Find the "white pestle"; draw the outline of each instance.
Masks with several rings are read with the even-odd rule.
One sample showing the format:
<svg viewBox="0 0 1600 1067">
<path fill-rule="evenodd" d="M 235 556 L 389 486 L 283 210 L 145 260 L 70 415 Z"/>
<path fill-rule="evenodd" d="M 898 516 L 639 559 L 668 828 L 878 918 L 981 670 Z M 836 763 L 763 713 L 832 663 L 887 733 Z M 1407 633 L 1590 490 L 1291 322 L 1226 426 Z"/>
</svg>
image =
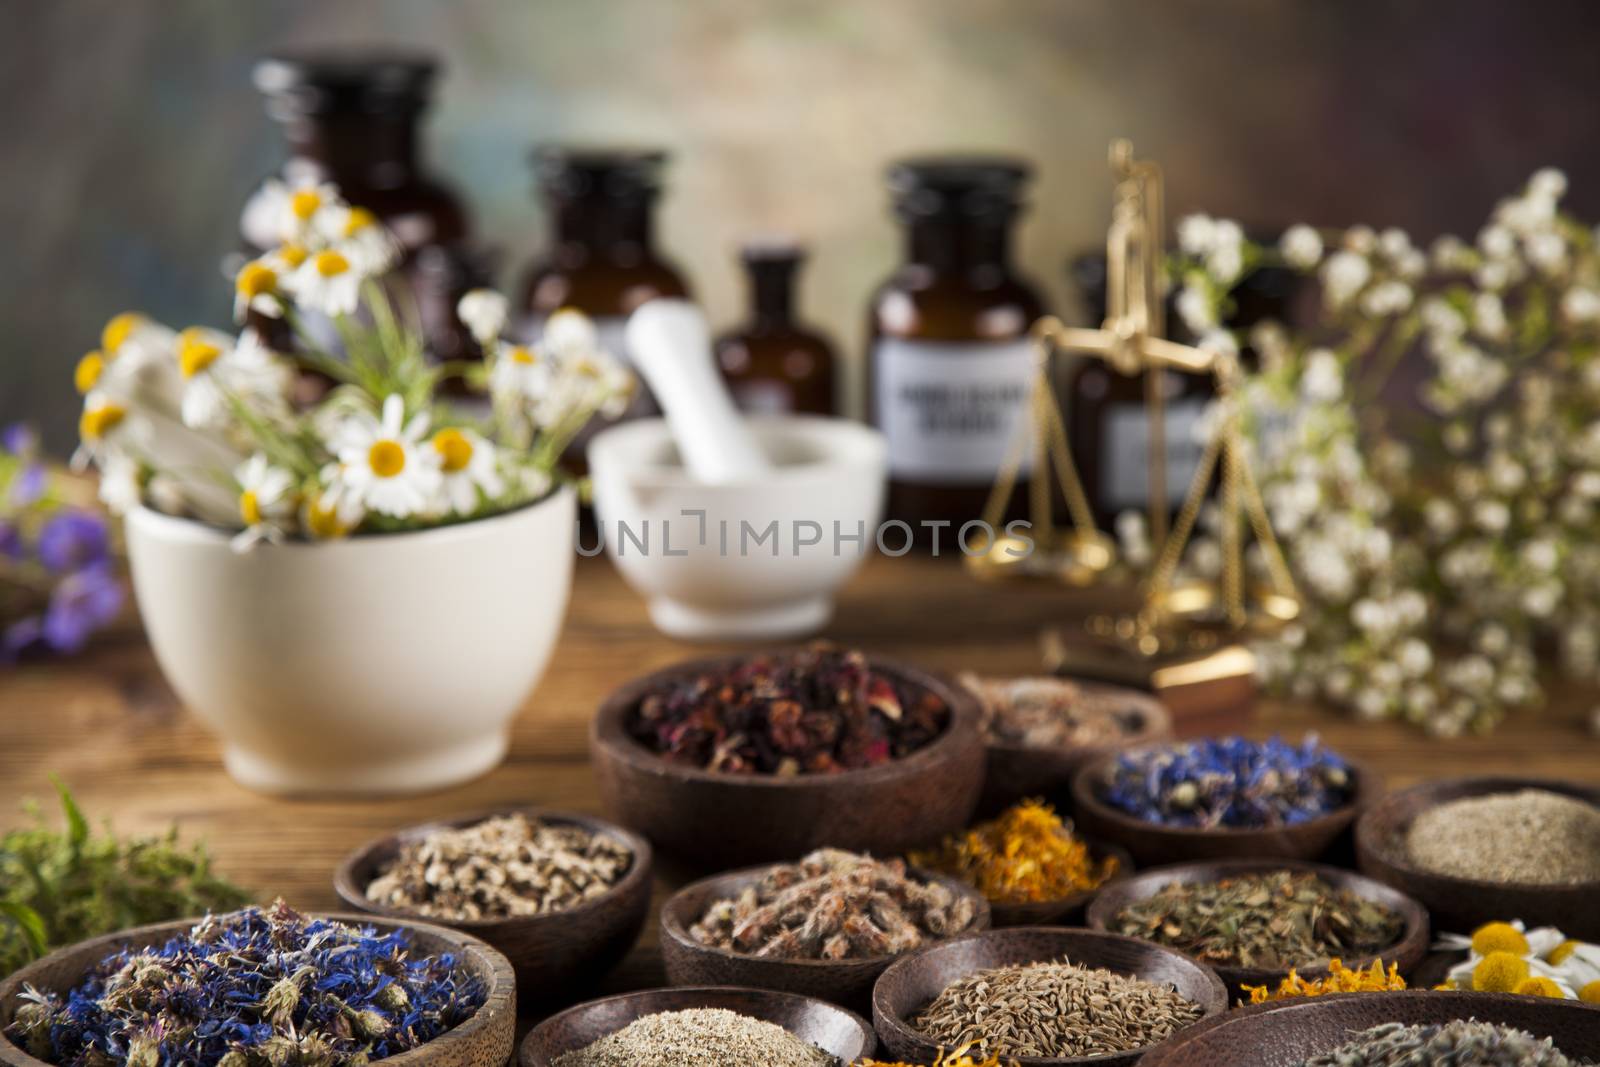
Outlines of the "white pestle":
<svg viewBox="0 0 1600 1067">
<path fill-rule="evenodd" d="M 686 469 L 697 482 L 720 484 L 759 479 L 773 468 L 735 407 L 720 375 L 713 366 L 710 333 L 705 317 L 696 305 L 686 300 L 661 298 L 649 301 L 634 312 L 627 321 L 625 339 L 629 357 L 662 408 Z"/>
</svg>

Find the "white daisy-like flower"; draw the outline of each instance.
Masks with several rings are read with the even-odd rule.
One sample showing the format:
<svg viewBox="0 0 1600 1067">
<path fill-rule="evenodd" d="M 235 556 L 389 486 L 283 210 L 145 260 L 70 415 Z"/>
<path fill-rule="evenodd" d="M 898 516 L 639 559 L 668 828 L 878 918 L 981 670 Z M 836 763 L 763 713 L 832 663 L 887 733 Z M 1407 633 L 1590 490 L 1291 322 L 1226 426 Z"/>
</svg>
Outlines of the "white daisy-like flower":
<svg viewBox="0 0 1600 1067">
<path fill-rule="evenodd" d="M 490 388 L 494 395 L 536 404 L 543 402 L 550 394 L 555 382 L 556 368 L 555 361 L 538 347 L 502 341 L 498 347 L 490 375 Z"/>
<path fill-rule="evenodd" d="M 330 316 L 341 316 L 353 313 L 359 304 L 360 288 L 365 275 L 351 255 L 339 248 L 326 248 L 307 255 L 303 262 L 283 280 L 283 286 L 300 305 Z"/>
<path fill-rule="evenodd" d="M 1176 308 L 1185 325 L 1192 333 L 1201 334 L 1216 328 L 1218 324 L 1214 308 L 1203 290 L 1195 286 L 1185 286 L 1180 292 L 1176 301 Z"/>
<path fill-rule="evenodd" d="M 279 263 L 266 257 L 261 257 L 247 262 L 235 276 L 234 318 L 236 322 L 243 322 L 251 311 L 273 318 L 281 317 L 283 310 L 282 272 Z"/>
<path fill-rule="evenodd" d="M 1291 266 L 1304 270 L 1309 270 L 1319 262 L 1323 253 L 1323 241 L 1317 231 L 1308 225 L 1301 224 L 1290 227 L 1282 236 L 1279 243 L 1279 251 Z"/>
<path fill-rule="evenodd" d="M 1193 214 L 1185 217 L 1179 221 L 1177 229 L 1180 247 L 1188 255 L 1203 256 L 1214 247 L 1217 237 L 1217 221 L 1204 214 Z"/>
<path fill-rule="evenodd" d="M 457 303 L 457 315 L 479 345 L 486 345 L 500 336 L 507 322 L 508 306 L 507 299 L 497 291 L 485 288 L 470 290 Z"/>
<path fill-rule="evenodd" d="M 361 501 L 348 493 L 342 500 L 333 491 L 317 491 L 306 494 L 301 504 L 300 513 L 300 526 L 310 537 L 320 540 L 338 539 L 347 536 L 359 526 L 366 513 Z"/>
<path fill-rule="evenodd" d="M 562 412 L 583 408 L 597 410 L 606 418 L 616 419 L 626 411 L 632 399 L 636 383 L 631 370 L 597 348 L 590 353 L 563 360 L 560 366 L 560 379 L 552 397 L 559 400 Z M 536 420 L 546 424 L 553 423 L 561 412 L 547 411 L 536 415 Z"/>
<path fill-rule="evenodd" d="M 430 444 L 439 457 L 440 491 L 449 510 L 462 515 L 469 514 L 477 509 L 479 490 L 491 501 L 503 494 L 505 487 L 497 469 L 497 455 L 493 445 L 470 429 L 448 427 L 433 434 Z"/>
<path fill-rule="evenodd" d="M 348 499 L 358 503 L 362 508 L 398 519 L 425 512 L 438 491 L 441 479 L 439 453 L 424 443 L 429 421 L 425 412 L 406 422 L 402 397 L 392 394 L 384 400 L 381 420 L 361 411 L 343 421 L 333 445 L 338 461 L 323 472 L 335 507 L 343 507 Z"/>
<path fill-rule="evenodd" d="M 240 227 L 246 236 L 260 247 L 271 247 L 285 243 L 306 244 L 317 228 L 318 217 L 324 210 L 344 205 L 336 186 L 330 183 L 305 180 L 290 184 L 274 177 L 267 180 L 245 205 Z"/>
<path fill-rule="evenodd" d="M 234 474 L 239 490 L 238 500 L 239 518 L 245 529 L 231 542 L 235 550 L 244 550 L 263 540 L 278 541 L 284 536 L 283 524 L 293 516 L 296 504 L 293 497 L 294 477 L 290 472 L 272 465 L 264 454 L 256 453 L 237 468 Z"/>
<path fill-rule="evenodd" d="M 71 458 L 71 468 L 76 471 L 86 470 L 91 461 L 102 467 L 120 452 L 120 445 L 130 439 L 138 436 L 136 420 L 131 416 L 129 407 L 118 399 L 93 391 L 86 398 L 79 422 L 80 445 Z"/>
<path fill-rule="evenodd" d="M 560 360 L 576 359 L 602 352 L 597 331 L 593 322 L 588 316 L 569 308 L 562 308 L 551 314 L 545 322 L 539 345 Z"/>
<path fill-rule="evenodd" d="M 185 425 L 197 429 L 220 429 L 233 421 L 228 398 L 234 397 L 258 412 L 267 413 L 284 410 L 293 379 L 289 368 L 268 348 L 256 330 L 245 330 L 236 343 L 228 335 L 193 327 L 179 335 L 178 359 L 184 383 L 181 413 Z"/>
<path fill-rule="evenodd" d="M 141 504 L 142 493 L 139 464 L 130 457 L 118 452 L 112 452 L 104 457 L 100 466 L 99 498 L 113 515 L 123 515 Z"/>
<path fill-rule="evenodd" d="M 398 261 L 400 254 L 398 242 L 372 211 L 365 208 L 340 204 L 326 208 L 317 215 L 316 222 L 320 235 L 328 248 L 339 250 L 361 274 L 370 276 L 384 273 Z"/>
<path fill-rule="evenodd" d="M 1600 291 L 1586 287 L 1578 286 L 1570 289 L 1564 294 L 1561 303 L 1562 314 L 1570 321 L 1578 323 L 1592 322 L 1600 318 Z"/>
</svg>

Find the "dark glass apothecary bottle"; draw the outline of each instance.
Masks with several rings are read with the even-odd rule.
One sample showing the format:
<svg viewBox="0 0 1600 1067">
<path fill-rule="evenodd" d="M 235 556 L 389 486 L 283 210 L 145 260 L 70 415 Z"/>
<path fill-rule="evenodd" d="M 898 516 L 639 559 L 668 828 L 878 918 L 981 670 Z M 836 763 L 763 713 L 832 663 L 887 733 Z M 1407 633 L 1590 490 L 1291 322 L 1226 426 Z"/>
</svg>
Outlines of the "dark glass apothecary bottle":
<svg viewBox="0 0 1600 1067">
<path fill-rule="evenodd" d="M 551 233 L 549 248 L 528 267 L 518 301 L 520 334 L 536 340 L 548 315 L 562 308 L 573 308 L 593 318 L 602 344 L 617 358 L 628 361 L 622 337 L 627 316 L 640 305 L 656 297 L 689 297 L 689 287 L 677 269 L 657 253 L 654 240 L 654 213 L 667 154 L 654 150 L 602 149 L 553 145 L 536 148 L 532 157 L 538 187 L 548 213 Z M 652 414 L 657 407 L 642 387 L 628 415 Z"/>
<path fill-rule="evenodd" d="M 802 246 L 788 238 L 763 238 L 745 242 L 739 255 L 747 273 L 750 305 L 748 320 L 715 341 L 716 360 L 740 410 L 757 414 L 803 414 L 832 415 L 836 412 L 835 351 L 823 335 L 797 322 L 794 311 L 796 276 L 806 254 Z"/>
<path fill-rule="evenodd" d="M 939 540 L 943 552 L 962 523 L 980 518 L 994 480 L 1026 410 L 1036 364 L 1027 331 L 1044 310 L 1036 289 L 1013 270 L 1010 241 L 1031 169 L 1019 159 L 979 157 L 946 157 L 906 160 L 890 167 L 888 178 L 895 209 L 907 235 L 905 261 L 874 295 L 870 309 L 869 399 L 872 421 L 887 435 L 889 450 L 888 516 L 913 525 L 948 520 L 954 528 Z M 1031 457 L 1025 455 L 1014 506 L 1027 499 L 1022 489 Z M 931 543 L 931 532 L 919 531 L 923 545 Z"/>
<path fill-rule="evenodd" d="M 254 70 L 254 83 L 266 98 L 268 115 L 282 125 L 290 153 L 281 173 L 287 183 L 332 182 L 348 202 L 370 209 L 388 227 L 404 251 L 399 273 L 407 281 L 431 354 L 442 360 L 475 357 L 477 349 L 453 312 L 457 298 L 484 279 L 467 247 L 468 214 L 454 191 L 427 173 L 421 158 L 419 128 L 439 71 L 438 61 L 424 54 L 362 50 L 324 50 L 275 54 L 259 61 Z M 241 223 L 246 242 L 259 249 L 274 246 L 277 237 L 247 207 Z"/>
<path fill-rule="evenodd" d="M 1131 510 L 1148 515 L 1152 435 L 1147 408 L 1148 372 L 1127 376 L 1100 359 L 1081 358 L 1068 376 L 1064 390 L 1070 439 L 1085 492 L 1101 530 L 1112 531 L 1118 515 Z M 1204 451 L 1204 442 L 1195 436 L 1206 409 L 1216 395 L 1212 376 L 1161 371 L 1166 494 L 1169 519 L 1175 516 L 1187 494 Z M 1299 291 L 1298 277 L 1284 268 L 1268 267 L 1251 272 L 1230 292 L 1225 325 L 1229 330 L 1244 331 L 1266 319 L 1288 323 Z M 1074 258 L 1068 268 L 1095 325 L 1099 325 L 1107 312 L 1106 259 L 1098 252 Z M 1175 293 L 1169 298 L 1166 318 L 1170 337 L 1187 344 L 1197 341 L 1175 313 Z M 1240 351 L 1241 364 L 1250 369 L 1256 361 L 1248 344 Z"/>
</svg>

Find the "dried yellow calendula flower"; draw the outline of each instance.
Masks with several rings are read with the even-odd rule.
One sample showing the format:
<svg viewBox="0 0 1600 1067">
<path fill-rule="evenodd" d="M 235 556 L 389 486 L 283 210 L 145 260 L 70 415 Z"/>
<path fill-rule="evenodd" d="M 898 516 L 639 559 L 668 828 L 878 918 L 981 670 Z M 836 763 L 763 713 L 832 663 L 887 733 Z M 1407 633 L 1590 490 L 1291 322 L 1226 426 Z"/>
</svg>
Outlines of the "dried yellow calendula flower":
<svg viewBox="0 0 1600 1067">
<path fill-rule="evenodd" d="M 1386 971 L 1381 959 L 1375 960 L 1368 969 L 1346 969 L 1338 958 L 1330 962 L 1328 977 L 1306 981 L 1293 968 L 1273 992 L 1265 986 L 1242 986 L 1250 994 L 1250 1003 L 1257 1004 L 1267 1001 L 1348 992 L 1402 990 L 1407 988 L 1405 980 L 1399 975 L 1397 965 L 1392 963 Z"/>
</svg>

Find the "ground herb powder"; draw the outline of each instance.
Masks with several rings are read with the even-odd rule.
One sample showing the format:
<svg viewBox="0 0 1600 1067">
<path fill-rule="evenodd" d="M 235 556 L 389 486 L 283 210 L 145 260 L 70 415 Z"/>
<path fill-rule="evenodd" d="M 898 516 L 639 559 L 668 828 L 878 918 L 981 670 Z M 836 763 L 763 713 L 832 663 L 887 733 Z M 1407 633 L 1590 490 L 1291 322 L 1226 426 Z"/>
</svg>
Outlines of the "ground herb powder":
<svg viewBox="0 0 1600 1067">
<path fill-rule="evenodd" d="M 1412 1025 L 1388 1023 L 1365 1030 L 1338 1048 L 1303 1061 L 1298 1067 L 1416 1067 L 1437 1064 L 1453 1067 L 1595 1067 L 1587 1061 L 1574 1061 L 1553 1046 L 1553 1042 L 1513 1028 L 1474 1020 L 1457 1020 L 1442 1024 Z"/>
<path fill-rule="evenodd" d="M 1529 790 L 1463 798 L 1424 811 L 1413 820 L 1405 836 L 1405 849 L 1414 864 L 1432 873 L 1510 884 L 1539 885 L 1571 885 L 1600 880 L 1600 807 L 1580 799 L 1544 790 Z"/>
<path fill-rule="evenodd" d="M 766 1067 L 839 1067 L 840 1060 L 777 1025 L 725 1009 L 701 1008 L 648 1015 L 582 1049 L 563 1054 L 555 1060 L 554 1067 Z"/>
</svg>

